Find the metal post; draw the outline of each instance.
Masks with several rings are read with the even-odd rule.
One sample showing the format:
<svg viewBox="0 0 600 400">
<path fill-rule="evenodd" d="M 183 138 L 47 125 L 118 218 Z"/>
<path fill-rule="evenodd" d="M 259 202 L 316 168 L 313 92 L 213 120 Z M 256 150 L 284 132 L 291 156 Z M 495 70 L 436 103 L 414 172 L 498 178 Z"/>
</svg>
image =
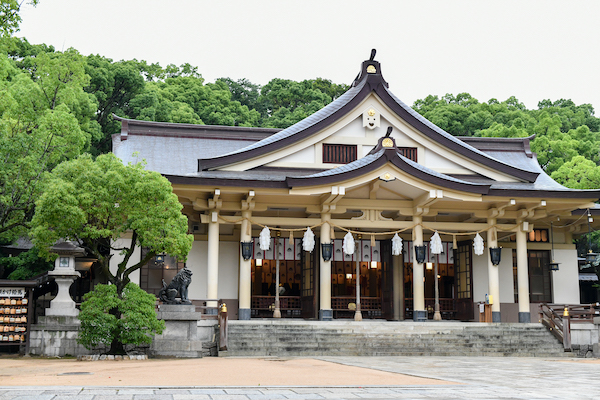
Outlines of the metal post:
<svg viewBox="0 0 600 400">
<path fill-rule="evenodd" d="M 361 248 L 360 239 L 357 239 L 355 244 L 356 266 L 356 309 L 354 317 L 354 321 L 362 321 L 361 303 L 360 294 L 361 287 L 360 286 L 360 271 L 359 252 L 358 252 Z"/>
<path fill-rule="evenodd" d="M 276 271 L 275 297 L 275 308 L 273 314 L 273 318 L 281 318 L 280 303 L 279 295 L 280 275 L 279 248 L 279 240 L 280 232 L 278 229 L 277 234 L 275 241 L 275 246 Z"/>
<path fill-rule="evenodd" d="M 435 287 L 435 298 L 434 313 L 433 320 L 439 321 L 442 320 L 440 312 L 439 301 L 439 284 L 438 280 L 439 262 L 439 254 L 436 254 L 435 257 L 434 273 Z"/>
</svg>

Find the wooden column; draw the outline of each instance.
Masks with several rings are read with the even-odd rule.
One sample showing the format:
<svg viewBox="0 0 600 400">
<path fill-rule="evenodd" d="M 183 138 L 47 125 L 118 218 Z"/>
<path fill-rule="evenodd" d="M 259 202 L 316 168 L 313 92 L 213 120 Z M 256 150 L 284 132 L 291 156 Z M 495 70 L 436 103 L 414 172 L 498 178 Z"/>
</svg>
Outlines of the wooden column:
<svg viewBox="0 0 600 400">
<path fill-rule="evenodd" d="M 238 318 L 241 320 L 249 320 L 251 313 L 251 259 L 245 261 L 240 250 L 239 273 L 239 305 Z M 244 219 L 241 224 L 240 242 L 248 242 L 252 241 L 251 230 L 251 225 L 248 220 L 251 216 L 251 211 L 242 211 L 242 216 Z"/>
<path fill-rule="evenodd" d="M 499 266 L 495 266 L 492 264 L 491 255 L 489 249 L 498 247 L 496 227 L 487 230 L 487 243 L 488 247 L 487 251 L 488 271 L 488 293 L 492 298 L 493 301 L 492 306 L 492 322 L 501 322 L 499 279 Z M 488 218 L 487 223 L 491 226 L 495 226 L 497 221 L 495 218 Z"/>
<path fill-rule="evenodd" d="M 207 251 L 207 298 L 212 299 L 218 299 L 218 287 L 219 243 L 219 232 L 218 211 L 210 211 L 209 213 Z M 217 301 L 206 302 L 208 307 L 217 307 Z M 216 313 L 216 309 L 210 309 L 206 312 Z"/>
<path fill-rule="evenodd" d="M 527 323 L 531 322 L 529 296 L 529 274 L 528 267 L 527 244 L 527 227 L 525 226 L 526 222 L 522 222 L 518 228 L 516 233 L 517 277 L 519 322 L 523 323 Z"/>
<path fill-rule="evenodd" d="M 321 253 L 320 262 L 320 277 L 319 281 L 320 297 L 319 320 L 323 320 L 328 321 L 333 319 L 333 313 L 331 305 L 331 260 L 327 261 L 324 260 Z M 331 228 L 328 222 L 331 218 L 331 213 L 321 213 L 321 220 L 324 222 L 320 230 L 320 243 L 331 243 L 331 237 L 330 232 Z"/>
<path fill-rule="evenodd" d="M 423 264 L 419 264 L 416 259 L 416 255 L 413 253 L 413 321 L 423 321 L 427 320 L 427 312 L 425 308 L 424 279 L 424 268 Z M 423 230 L 421 225 L 422 221 L 422 216 L 413 216 L 413 223 L 419 225 L 416 225 L 413 231 L 413 246 L 419 246 L 423 245 Z"/>
</svg>

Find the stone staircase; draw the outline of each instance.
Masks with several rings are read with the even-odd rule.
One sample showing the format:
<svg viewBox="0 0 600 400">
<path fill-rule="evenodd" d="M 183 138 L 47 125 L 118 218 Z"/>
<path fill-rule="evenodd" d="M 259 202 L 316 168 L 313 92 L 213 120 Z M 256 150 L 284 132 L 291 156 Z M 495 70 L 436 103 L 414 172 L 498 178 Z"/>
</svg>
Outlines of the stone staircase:
<svg viewBox="0 0 600 400">
<path fill-rule="evenodd" d="M 361 322 L 347 321 L 307 321 L 289 320 L 268 320 L 228 321 L 228 351 L 220 351 L 220 356 L 430 356 L 489 356 L 572 357 L 574 353 L 564 353 L 562 344 L 541 324 L 533 323 L 527 324 L 505 323 L 498 324 L 447 322 L 400 322 L 366 321 Z"/>
</svg>

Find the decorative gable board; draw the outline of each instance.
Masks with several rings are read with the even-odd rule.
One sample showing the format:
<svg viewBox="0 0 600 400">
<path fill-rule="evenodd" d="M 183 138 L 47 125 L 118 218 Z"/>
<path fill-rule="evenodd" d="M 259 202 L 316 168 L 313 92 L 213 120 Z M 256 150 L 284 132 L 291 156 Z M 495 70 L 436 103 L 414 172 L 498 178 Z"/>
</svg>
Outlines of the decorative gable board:
<svg viewBox="0 0 600 400">
<path fill-rule="evenodd" d="M 361 158 L 367 155 L 377 144 L 378 139 L 385 135 L 388 125 L 394 128 L 391 135 L 395 140 L 398 147 L 417 148 L 417 161 L 422 165 L 437 172 L 448 174 L 475 175 L 483 175 L 495 180 L 514 181 L 517 180 L 475 163 L 461 155 L 456 154 L 428 138 L 390 110 L 375 94 L 371 93 L 360 105 L 334 124 L 307 139 L 270 154 L 262 160 L 251 160 L 238 166 L 244 168 L 254 168 L 260 165 L 272 167 L 327 169 L 336 168 L 341 164 L 323 163 L 323 143 L 334 144 L 353 145 L 357 146 L 357 157 Z M 381 115 L 380 127 L 369 129 L 363 126 L 363 114 L 370 109 L 375 109 Z"/>
</svg>

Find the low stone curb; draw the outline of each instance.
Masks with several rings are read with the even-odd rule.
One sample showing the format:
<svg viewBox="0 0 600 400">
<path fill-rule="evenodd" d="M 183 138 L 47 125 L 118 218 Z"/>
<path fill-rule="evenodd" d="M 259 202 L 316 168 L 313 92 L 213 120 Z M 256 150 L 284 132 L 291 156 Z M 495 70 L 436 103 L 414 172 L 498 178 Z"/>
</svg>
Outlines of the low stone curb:
<svg viewBox="0 0 600 400">
<path fill-rule="evenodd" d="M 77 357 L 77 361 L 113 361 L 134 360 L 145 360 L 149 359 L 147 355 L 99 355 L 81 355 Z"/>
</svg>

